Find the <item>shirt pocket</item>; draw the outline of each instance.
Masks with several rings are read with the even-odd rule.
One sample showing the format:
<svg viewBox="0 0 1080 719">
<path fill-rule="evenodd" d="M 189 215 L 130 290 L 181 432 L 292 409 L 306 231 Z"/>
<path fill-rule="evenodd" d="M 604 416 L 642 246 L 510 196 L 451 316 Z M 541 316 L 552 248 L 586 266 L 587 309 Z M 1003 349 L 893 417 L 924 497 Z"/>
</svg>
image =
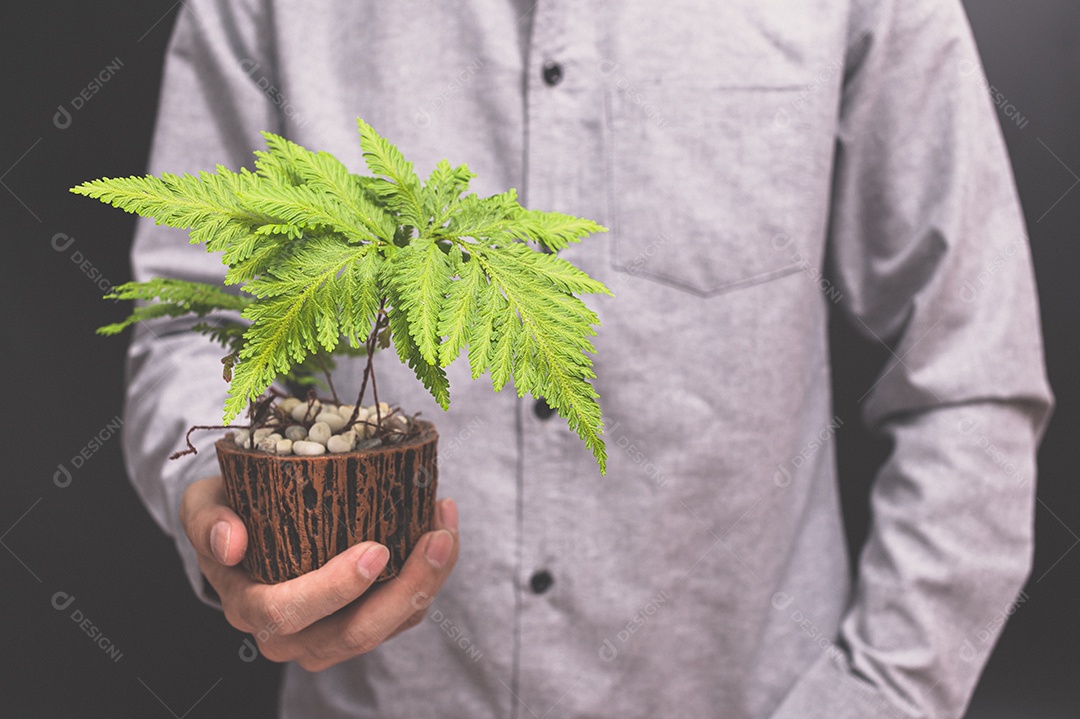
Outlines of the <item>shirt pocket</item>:
<svg viewBox="0 0 1080 719">
<path fill-rule="evenodd" d="M 606 95 L 609 171 L 608 185 L 612 225 L 610 259 L 614 270 L 673 286 L 703 298 L 784 276 L 799 269 L 798 236 L 809 226 L 809 196 L 813 181 L 812 145 L 805 125 L 791 122 L 783 112 L 797 97 L 801 87 L 724 87 L 708 89 L 658 84 L 643 88 L 612 86 Z"/>
</svg>

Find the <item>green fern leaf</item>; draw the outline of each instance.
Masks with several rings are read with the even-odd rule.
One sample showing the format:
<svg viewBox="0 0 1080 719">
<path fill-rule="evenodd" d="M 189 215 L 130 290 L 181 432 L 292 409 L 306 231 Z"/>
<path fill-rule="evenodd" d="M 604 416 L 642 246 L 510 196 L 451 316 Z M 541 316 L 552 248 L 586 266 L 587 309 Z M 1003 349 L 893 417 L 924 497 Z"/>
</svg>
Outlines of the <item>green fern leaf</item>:
<svg viewBox="0 0 1080 719">
<path fill-rule="evenodd" d="M 576 297 L 566 294 L 556 285 L 549 282 L 542 271 L 523 262 L 523 255 L 515 257 L 502 252 L 477 248 L 475 254 L 492 282 L 505 297 L 513 313 L 513 318 L 503 318 L 500 336 L 492 363 L 492 379 L 499 384 L 505 382 L 505 366 L 510 364 L 517 391 L 544 397 L 568 422 L 594 454 L 603 472 L 606 468 L 606 451 L 600 435 L 602 428 L 601 413 L 596 394 L 588 380 L 595 377 L 588 354 L 596 351 L 587 338 L 595 333 L 591 325 L 596 323 L 596 316 Z M 507 343 L 514 347 L 512 359 Z"/>
<path fill-rule="evenodd" d="M 439 347 L 439 365 L 448 366 L 459 354 L 466 345 L 473 330 L 482 285 L 486 285 L 486 278 L 478 261 L 464 258 L 460 247 L 454 245 L 449 254 L 452 270 L 459 278 L 450 283 L 439 319 L 438 334 L 446 339 Z M 485 340 L 477 338 L 478 349 L 486 355 L 487 350 Z"/>
<path fill-rule="evenodd" d="M 434 240 L 420 237 L 396 253 L 392 277 L 396 299 L 395 310 L 406 312 L 408 319 L 409 331 L 426 363 L 433 365 L 438 364 L 440 337 L 439 327 L 445 295 L 451 283 L 451 272 L 449 256 Z"/>
<path fill-rule="evenodd" d="M 200 317 L 216 312 L 242 311 L 251 303 L 250 299 L 226 292 L 218 286 L 167 278 L 156 278 L 146 282 L 131 282 L 114 287 L 104 299 L 144 301 L 153 303 L 136 307 L 124 321 L 99 327 L 96 333 L 104 335 L 116 335 L 133 324 L 157 317 L 178 317 L 190 314 Z"/>
<path fill-rule="evenodd" d="M 414 171 L 412 163 L 406 160 L 398 149 L 384 138 L 376 133 L 370 125 L 358 118 L 357 122 L 361 139 L 360 142 L 366 164 L 373 175 L 385 177 L 390 182 L 382 183 L 372 183 L 371 187 L 399 216 L 400 224 L 409 225 L 419 228 L 426 226 L 428 219 L 424 210 L 420 181 Z"/>
<path fill-rule="evenodd" d="M 473 260 L 481 276 L 478 285 L 476 303 L 477 313 L 469 329 L 468 346 L 468 357 L 472 379 L 477 379 L 485 373 L 492 361 L 495 345 L 498 339 L 499 324 L 506 310 L 507 302 L 495 286 L 491 285 L 478 262 Z"/>
<path fill-rule="evenodd" d="M 331 195 L 317 191 L 305 185 L 290 187 L 270 187 L 256 185 L 245 190 L 240 197 L 244 204 L 256 211 L 272 218 L 278 223 L 285 223 L 305 228 L 328 228 L 355 243 L 377 242 L 377 237 L 367 230 L 361 219 L 350 211 L 346 206 Z"/>
<path fill-rule="evenodd" d="M 272 133 L 264 132 L 262 134 L 267 144 L 266 151 L 256 150 L 254 153 L 256 157 L 255 164 L 257 174 L 266 179 L 272 186 L 297 186 L 303 184 L 303 179 L 297 166 L 300 160 L 297 156 L 298 152 L 304 148 Z"/>
<path fill-rule="evenodd" d="M 425 215 L 434 218 L 431 224 L 436 227 L 442 227 L 459 206 L 461 197 L 467 190 L 470 182 L 475 176 L 465 164 L 454 168 L 444 159 L 437 164 L 424 185 L 423 198 Z"/>
<path fill-rule="evenodd" d="M 240 188 L 252 185 L 254 175 L 229 173 L 226 177 L 203 171 L 199 176 L 163 174 L 160 178 L 154 176 L 102 179 L 87 182 L 72 188 L 71 192 L 100 200 L 131 213 L 153 218 L 160 224 L 190 230 L 192 242 L 205 242 L 223 236 L 230 238 L 237 233 L 244 233 L 272 219 L 244 207 L 234 194 Z M 226 239 L 209 248 L 215 250 L 222 244 L 228 244 Z"/>
<path fill-rule="evenodd" d="M 484 240 L 491 244 L 512 239 L 510 215 L 518 208 L 516 190 L 512 190 L 485 198 L 470 195 L 462 198 L 445 229 L 436 232 L 436 236 L 459 239 Z"/>
<path fill-rule="evenodd" d="M 515 338 L 520 331 L 520 321 L 514 310 L 513 305 L 509 302 L 502 303 L 499 311 L 494 316 L 491 330 L 490 351 L 489 357 L 491 378 L 494 391 L 501 391 L 514 374 L 514 352 Z"/>
<path fill-rule="evenodd" d="M 387 242 L 392 241 L 396 225 L 391 216 L 383 209 L 374 203 L 367 190 L 355 182 L 345 166 L 331 154 L 324 152 L 314 152 L 271 133 L 264 131 L 263 135 L 267 142 L 269 157 L 275 161 L 274 168 L 280 167 L 289 172 L 288 178 L 296 180 L 295 184 L 304 184 L 312 189 L 329 195 L 347 208 L 364 226 L 370 233 Z"/>
<path fill-rule="evenodd" d="M 388 295 L 393 307 L 387 315 L 393 345 L 400 359 L 411 368 L 436 401 L 444 410 L 449 408 L 450 399 L 449 392 L 449 383 L 444 368 L 425 360 L 410 332 L 409 321 L 406 313 L 397 309 L 400 300 L 392 283 L 388 288 Z"/>
<path fill-rule="evenodd" d="M 508 264 L 513 264 L 518 272 L 534 275 L 537 280 L 552 284 L 564 293 L 587 294 L 601 294 L 612 295 L 611 291 L 602 283 L 592 278 L 569 262 L 553 254 L 536 252 L 523 243 L 515 242 L 499 246 L 498 250 Z"/>
<path fill-rule="evenodd" d="M 334 351 L 340 337 L 340 328 L 337 320 L 339 308 L 345 303 L 348 285 L 341 277 L 349 267 L 374 248 L 370 245 L 349 245 L 328 237 L 306 243 L 269 274 L 249 283 L 245 288 L 259 299 L 246 308 L 242 316 L 252 322 L 244 336 L 245 344 L 234 372 L 223 422 L 227 424 L 244 410 L 245 406 L 264 392 L 278 375 L 287 374 L 292 366 L 322 349 L 328 352 Z"/>
<path fill-rule="evenodd" d="M 518 207 L 511 216 L 518 237 L 535 241 L 550 251 L 555 252 L 566 248 L 569 244 L 579 242 L 590 234 L 606 232 L 606 228 L 593 221 L 559 213 L 525 209 Z"/>
<path fill-rule="evenodd" d="M 374 323 L 381 299 L 384 295 L 381 286 L 381 278 L 384 263 L 379 252 L 369 252 L 344 270 L 341 277 L 343 294 L 339 318 L 340 330 L 348 345 L 354 348 L 360 348 L 367 340 Z"/>
</svg>

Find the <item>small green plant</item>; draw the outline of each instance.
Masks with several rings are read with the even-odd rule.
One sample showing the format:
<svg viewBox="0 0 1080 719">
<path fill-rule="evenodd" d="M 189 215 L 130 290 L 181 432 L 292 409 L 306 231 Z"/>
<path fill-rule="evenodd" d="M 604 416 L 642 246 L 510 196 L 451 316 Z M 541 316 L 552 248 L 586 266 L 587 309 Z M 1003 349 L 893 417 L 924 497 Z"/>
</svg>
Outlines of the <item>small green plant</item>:
<svg viewBox="0 0 1080 719">
<path fill-rule="evenodd" d="M 243 295 L 216 286 L 168 278 L 118 286 L 108 298 L 143 301 L 125 321 L 99 328 L 107 336 L 152 317 L 238 313 L 246 322 L 201 322 L 191 328 L 221 342 L 229 352 L 223 360 L 229 390 L 223 420 L 226 425 L 246 410 L 255 418 L 259 399 L 278 378 L 323 372 L 328 379 L 334 355 L 368 353 L 362 387 L 375 382 L 372 358 L 377 345 L 392 345 L 444 410 L 450 404 L 446 367 L 466 349 L 473 380 L 489 372 L 495 392 L 512 380 L 519 396 L 543 397 L 574 429 L 606 471 L 606 456 L 598 397 L 591 384 L 594 328 L 600 320 L 577 295 L 610 292 L 604 285 L 553 253 L 605 228 L 588 219 L 522 208 L 514 190 L 484 198 L 466 192 L 474 173 L 441 160 L 424 183 L 395 146 L 358 119 L 361 149 L 371 176 L 352 174 L 332 154 L 311 151 L 274 134 L 264 133 L 268 150 L 256 152 L 256 170 L 233 172 L 219 165 L 214 172 L 93 180 L 71 190 L 172 227 L 189 229 L 191 242 L 222 254 L 226 285 L 239 285 Z"/>
</svg>

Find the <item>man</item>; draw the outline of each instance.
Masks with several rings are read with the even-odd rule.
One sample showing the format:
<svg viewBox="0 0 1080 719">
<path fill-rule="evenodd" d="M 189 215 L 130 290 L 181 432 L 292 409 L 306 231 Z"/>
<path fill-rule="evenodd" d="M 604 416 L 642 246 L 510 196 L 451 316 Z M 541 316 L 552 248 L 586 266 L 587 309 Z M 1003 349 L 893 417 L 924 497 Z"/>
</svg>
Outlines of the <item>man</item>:
<svg viewBox="0 0 1080 719">
<path fill-rule="evenodd" d="M 612 231 L 566 251 L 566 257 L 616 290 L 614 298 L 589 299 L 601 317 L 596 366 L 611 460 L 605 479 L 575 436 L 542 403 L 469 381 L 467 367 L 451 366 L 452 410 L 440 415 L 408 369 L 385 356 L 380 365 L 380 396 L 437 420 L 444 440 L 440 478 L 439 527 L 423 539 L 400 578 L 368 592 L 385 552 L 365 542 L 309 575 L 274 588 L 252 584 L 236 566 L 247 546 L 242 525 L 223 503 L 213 452 L 167 464 L 185 429 L 217 414 L 224 394 L 217 349 L 167 321 L 140 331 L 133 345 L 125 443 L 134 482 L 159 523 L 175 536 L 194 588 L 236 627 L 260 636 L 259 649 L 271 660 L 289 660 L 282 697 L 283 716 L 358 717 L 956 717 L 962 714 L 992 644 L 981 631 L 1008 608 L 1030 569 L 1035 448 L 1050 407 L 1024 225 L 976 52 L 958 0 L 870 0 L 578 3 L 477 1 L 452 3 L 185 2 L 170 46 L 151 170 L 181 172 L 248 163 L 264 128 L 362 167 L 353 118 L 361 115 L 427 172 L 443 156 L 477 171 L 480 194 L 517 186 L 526 206 L 597 218 Z M 888 345 L 894 357 L 864 400 L 866 421 L 892 439 L 893 451 L 874 482 L 871 532 L 850 586 L 835 477 L 826 323 L 833 305 L 864 332 Z M 143 223 L 133 253 L 136 279 L 162 274 L 214 282 L 222 268 L 175 233 Z M 348 394 L 349 371 L 334 380 Z"/>
</svg>

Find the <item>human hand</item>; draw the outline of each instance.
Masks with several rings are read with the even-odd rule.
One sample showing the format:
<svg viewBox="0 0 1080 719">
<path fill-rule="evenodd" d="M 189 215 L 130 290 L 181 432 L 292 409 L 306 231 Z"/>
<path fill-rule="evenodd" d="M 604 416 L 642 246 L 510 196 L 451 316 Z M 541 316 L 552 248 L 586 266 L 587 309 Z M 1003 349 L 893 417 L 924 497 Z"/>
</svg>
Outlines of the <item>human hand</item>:
<svg viewBox="0 0 1080 719">
<path fill-rule="evenodd" d="M 450 498 L 436 503 L 436 529 L 422 536 L 398 576 L 371 588 L 389 558 L 387 548 L 373 541 L 354 545 L 314 571 L 274 586 L 252 581 L 239 565 L 247 548 L 247 534 L 241 519 L 228 507 L 221 477 L 212 477 L 192 483 L 185 492 L 180 511 L 181 524 L 197 552 L 200 569 L 220 597 L 226 620 L 235 628 L 254 634 L 260 652 L 274 662 L 295 661 L 308 671 L 319 671 L 375 648 L 384 641 L 421 622 L 431 601 L 451 573 L 459 553 L 457 506 Z"/>
</svg>

